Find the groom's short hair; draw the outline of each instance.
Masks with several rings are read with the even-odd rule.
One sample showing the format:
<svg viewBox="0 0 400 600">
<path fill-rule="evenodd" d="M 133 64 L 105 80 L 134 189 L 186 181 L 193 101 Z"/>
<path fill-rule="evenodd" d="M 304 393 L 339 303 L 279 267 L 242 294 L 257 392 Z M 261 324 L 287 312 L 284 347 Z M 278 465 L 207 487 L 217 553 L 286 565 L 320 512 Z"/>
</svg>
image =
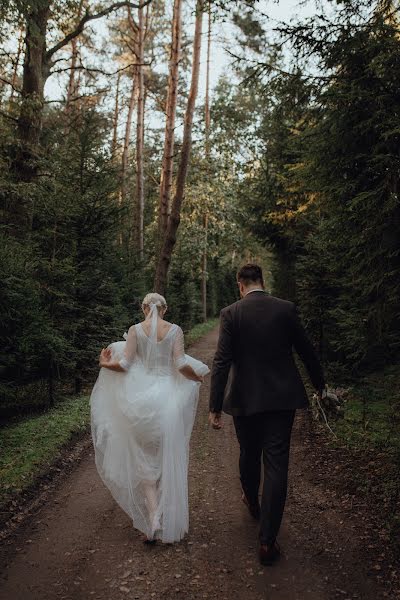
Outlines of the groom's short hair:
<svg viewBox="0 0 400 600">
<path fill-rule="evenodd" d="M 256 283 L 260 283 L 263 285 L 264 281 L 263 280 L 263 276 L 261 267 L 258 264 L 248 263 L 240 268 L 237 274 L 237 281 L 242 283 L 247 286 L 248 285 Z"/>
</svg>

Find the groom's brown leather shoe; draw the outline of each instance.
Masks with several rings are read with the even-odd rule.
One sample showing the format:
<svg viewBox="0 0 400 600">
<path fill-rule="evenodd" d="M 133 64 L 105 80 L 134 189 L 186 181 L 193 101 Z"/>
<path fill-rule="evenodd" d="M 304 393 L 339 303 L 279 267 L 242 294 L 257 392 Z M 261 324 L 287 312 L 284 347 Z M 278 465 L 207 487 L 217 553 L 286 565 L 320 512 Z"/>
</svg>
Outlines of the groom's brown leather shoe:
<svg viewBox="0 0 400 600">
<path fill-rule="evenodd" d="M 269 546 L 261 545 L 259 549 L 259 559 L 260 563 L 264 566 L 270 566 L 274 563 L 280 558 L 281 552 L 278 542 L 275 542 Z"/>
<path fill-rule="evenodd" d="M 258 501 L 255 503 L 250 503 L 248 499 L 244 493 L 242 493 L 242 499 L 243 503 L 247 506 L 248 509 L 250 514 L 254 519 L 259 520 L 260 518 L 261 511 L 260 506 Z"/>
</svg>

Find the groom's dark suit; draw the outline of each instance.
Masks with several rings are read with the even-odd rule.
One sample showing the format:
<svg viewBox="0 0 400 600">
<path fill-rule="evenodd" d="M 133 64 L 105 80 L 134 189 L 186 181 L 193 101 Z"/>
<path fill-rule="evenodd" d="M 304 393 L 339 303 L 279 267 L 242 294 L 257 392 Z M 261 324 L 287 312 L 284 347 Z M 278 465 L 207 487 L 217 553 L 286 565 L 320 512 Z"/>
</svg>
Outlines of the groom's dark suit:
<svg viewBox="0 0 400 600">
<path fill-rule="evenodd" d="M 294 304 L 274 297 L 262 291 L 252 291 L 241 300 L 221 310 L 219 341 L 213 364 L 211 383 L 210 412 L 219 412 L 223 410 L 233 416 L 240 447 L 240 473 L 243 490 L 250 504 L 257 504 L 261 470 L 261 454 L 263 458 L 265 473 L 261 512 L 260 540 L 262 544 L 271 545 L 275 540 L 281 523 L 287 491 L 287 477 L 291 431 L 296 408 L 307 407 L 308 399 L 293 356 L 293 347 L 304 363 L 313 384 L 317 390 L 322 390 L 325 384 L 321 365 L 300 321 Z"/>
</svg>

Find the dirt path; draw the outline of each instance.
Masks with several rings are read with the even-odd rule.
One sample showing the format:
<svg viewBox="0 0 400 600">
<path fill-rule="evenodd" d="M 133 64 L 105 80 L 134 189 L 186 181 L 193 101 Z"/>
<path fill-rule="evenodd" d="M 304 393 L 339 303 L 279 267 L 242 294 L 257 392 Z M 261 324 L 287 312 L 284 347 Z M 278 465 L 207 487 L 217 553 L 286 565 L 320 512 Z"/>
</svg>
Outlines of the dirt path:
<svg viewBox="0 0 400 600">
<path fill-rule="evenodd" d="M 292 446 L 290 490 L 280 541 L 284 551 L 283 559 L 274 568 L 261 568 L 257 560 L 256 526 L 241 503 L 237 466 L 238 451 L 231 420 L 226 416 L 224 429 L 218 433 L 209 429 L 206 421 L 208 383 L 203 386 L 198 416 L 192 441 L 189 487 L 191 524 L 188 539 L 173 546 L 146 547 L 126 516 L 116 505 L 98 477 L 94 466 L 92 451 L 57 489 L 27 527 L 7 543 L 7 560 L 0 579 L 0 600 L 149 600 L 153 599 L 176 600 L 317 600 L 350 599 L 373 600 L 396 597 L 373 574 L 373 563 L 366 559 L 363 546 L 354 535 L 361 525 L 346 518 L 324 492 L 323 480 L 315 472 L 309 443 L 304 443 L 307 428 L 305 414 L 298 415 Z M 192 354 L 210 365 L 217 338 L 215 330 L 190 349 Z"/>
</svg>

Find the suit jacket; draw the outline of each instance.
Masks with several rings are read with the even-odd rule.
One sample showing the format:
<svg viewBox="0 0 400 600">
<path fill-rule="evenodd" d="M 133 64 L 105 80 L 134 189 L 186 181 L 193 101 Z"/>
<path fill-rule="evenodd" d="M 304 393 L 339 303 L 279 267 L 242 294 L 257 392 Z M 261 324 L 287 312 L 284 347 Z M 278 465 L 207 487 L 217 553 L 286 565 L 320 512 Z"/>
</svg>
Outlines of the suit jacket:
<svg viewBox="0 0 400 600">
<path fill-rule="evenodd" d="M 308 406 L 308 398 L 293 356 L 293 348 L 298 353 L 306 368 L 314 387 L 318 390 L 323 390 L 325 383 L 322 368 L 314 349 L 299 319 L 295 305 L 291 302 L 274 297 L 262 291 L 253 291 L 237 302 L 223 309 L 220 316 L 220 332 L 217 350 L 213 362 L 211 382 L 210 411 L 218 412 L 223 409 L 226 413 L 236 416 L 244 416 L 272 410 L 281 410 L 302 408 Z M 225 394 L 229 374 L 230 381 Z"/>
</svg>

